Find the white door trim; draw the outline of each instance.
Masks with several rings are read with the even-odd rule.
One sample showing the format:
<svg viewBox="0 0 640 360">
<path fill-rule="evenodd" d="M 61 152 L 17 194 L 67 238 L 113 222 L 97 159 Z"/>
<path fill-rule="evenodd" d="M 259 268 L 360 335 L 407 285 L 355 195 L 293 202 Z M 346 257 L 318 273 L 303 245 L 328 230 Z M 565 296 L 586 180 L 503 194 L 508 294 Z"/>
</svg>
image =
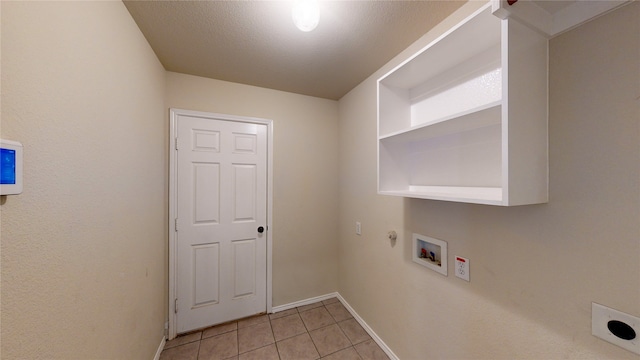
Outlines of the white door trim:
<svg viewBox="0 0 640 360">
<path fill-rule="evenodd" d="M 177 334 L 175 304 L 174 300 L 177 296 L 176 289 L 176 277 L 177 267 L 176 254 L 177 250 L 175 222 L 177 211 L 177 152 L 176 147 L 177 119 L 178 115 L 201 117 L 221 120 L 259 124 L 267 125 L 267 219 L 266 244 L 267 249 L 266 294 L 266 307 L 267 313 L 272 313 L 272 236 L 273 232 L 272 221 L 273 185 L 273 120 L 196 111 L 170 108 L 170 122 L 169 157 L 170 161 L 169 168 L 169 265 L 169 276 L 168 321 L 169 325 L 168 334 L 168 340 L 175 338 Z"/>
</svg>

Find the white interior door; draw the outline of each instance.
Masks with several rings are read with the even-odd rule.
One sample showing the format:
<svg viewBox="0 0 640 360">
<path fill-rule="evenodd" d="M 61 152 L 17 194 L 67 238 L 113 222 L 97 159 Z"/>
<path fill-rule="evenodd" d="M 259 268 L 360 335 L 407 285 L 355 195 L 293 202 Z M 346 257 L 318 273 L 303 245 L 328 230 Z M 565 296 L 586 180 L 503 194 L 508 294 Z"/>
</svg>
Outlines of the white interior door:
<svg viewBox="0 0 640 360">
<path fill-rule="evenodd" d="M 195 114 L 176 114 L 172 115 L 176 135 L 175 146 L 175 197 L 175 291 L 176 297 L 172 305 L 175 315 L 175 332 L 180 333 L 267 311 L 267 150 L 267 124 L 231 120 L 222 116 Z"/>
</svg>

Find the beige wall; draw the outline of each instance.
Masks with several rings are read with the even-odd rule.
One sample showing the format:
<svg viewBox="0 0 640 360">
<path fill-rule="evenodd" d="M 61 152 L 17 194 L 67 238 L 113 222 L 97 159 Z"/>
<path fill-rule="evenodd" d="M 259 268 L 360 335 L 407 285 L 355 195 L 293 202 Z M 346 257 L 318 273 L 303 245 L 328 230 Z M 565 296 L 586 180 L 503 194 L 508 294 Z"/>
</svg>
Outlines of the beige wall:
<svg viewBox="0 0 640 360">
<path fill-rule="evenodd" d="M 376 195 L 376 96 L 375 79 L 435 37 L 456 21 L 450 21 L 426 35 L 413 46 L 340 100 L 340 196 L 339 291 L 355 309 L 400 358 L 501 359 L 523 359 L 596 358 L 637 359 L 636 355 L 591 336 L 591 302 L 597 302 L 640 317 L 640 99 L 640 3 L 635 3 L 550 40 L 550 115 L 549 119 L 550 181 L 550 200 L 549 204 L 508 208 L 392 197 Z M 413 231 L 447 241 L 449 253 L 449 276 L 445 277 L 411 261 L 410 242 Z M 454 277 L 452 259 L 454 255 L 470 258 L 471 283 Z M 465 5 L 454 17 L 458 20 L 482 4 L 474 2 Z M 399 232 L 398 242 L 391 245 L 385 236 L 388 229 Z M 354 235 L 354 221 L 362 221 L 363 236 Z"/>
<path fill-rule="evenodd" d="M 28 359 L 43 358 L 74 359 L 103 358 L 152 359 L 161 341 L 166 317 L 166 273 L 168 134 L 164 104 L 164 71 L 122 2 L 2 2 L 2 33 L 2 86 L 1 133 L 3 138 L 21 141 L 24 146 L 24 193 L 1 198 L 1 324 L 1 358 L 6 359 Z"/>
<path fill-rule="evenodd" d="M 273 302 L 276 306 L 338 290 L 400 358 L 635 358 L 631 353 L 590 336 L 590 306 L 593 301 L 640 316 L 640 218 L 639 37 L 640 4 L 636 3 L 553 39 L 550 44 L 550 204 L 509 208 L 376 196 L 376 78 L 482 4 L 471 2 L 338 102 L 170 72 L 166 74 L 123 5 L 118 2 L 88 2 L 52 3 L 1 2 L 2 65 L 1 136 L 25 144 L 25 193 L 1 199 L 1 358 L 151 358 L 160 341 L 167 310 L 167 239 L 168 107 L 274 119 Z M 471 283 L 454 278 L 451 263 L 448 278 L 411 262 L 409 246 L 412 231 L 449 241 L 449 254 L 471 259 Z M 399 241 L 390 245 L 385 235 L 389 229 L 399 232 Z M 363 236 L 354 235 L 354 221 L 363 222 Z"/>
<path fill-rule="evenodd" d="M 167 107 L 262 118 L 273 120 L 274 134 L 273 235 L 273 305 L 276 306 L 337 291 L 337 225 L 338 141 L 336 136 L 338 127 L 338 107 L 336 101 L 322 99 L 273 90 L 175 73 L 167 72 L 166 89 L 166 103 Z"/>
</svg>

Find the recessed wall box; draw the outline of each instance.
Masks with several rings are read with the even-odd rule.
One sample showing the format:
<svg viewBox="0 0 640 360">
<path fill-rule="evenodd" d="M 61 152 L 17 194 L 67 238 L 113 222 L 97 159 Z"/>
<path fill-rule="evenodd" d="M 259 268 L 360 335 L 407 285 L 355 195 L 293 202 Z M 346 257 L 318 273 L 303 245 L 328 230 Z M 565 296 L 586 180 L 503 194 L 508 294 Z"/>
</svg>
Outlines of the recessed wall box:
<svg viewBox="0 0 640 360">
<path fill-rule="evenodd" d="M 441 240 L 414 233 L 413 236 L 413 240 L 412 257 L 413 261 L 428 268 L 447 276 L 447 243 Z"/>
<path fill-rule="evenodd" d="M 23 187 L 23 147 L 21 143 L 14 141 L 0 139 L 0 195 L 13 195 L 22 193 Z"/>
</svg>

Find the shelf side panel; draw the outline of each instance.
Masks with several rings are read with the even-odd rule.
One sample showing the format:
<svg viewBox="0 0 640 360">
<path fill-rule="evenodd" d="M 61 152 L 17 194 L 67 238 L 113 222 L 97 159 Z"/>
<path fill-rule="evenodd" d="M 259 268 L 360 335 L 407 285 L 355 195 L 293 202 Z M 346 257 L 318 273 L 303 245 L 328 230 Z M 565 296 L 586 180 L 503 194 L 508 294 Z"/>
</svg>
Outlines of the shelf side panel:
<svg viewBox="0 0 640 360">
<path fill-rule="evenodd" d="M 506 202 L 510 205 L 534 204 L 548 202 L 548 40 L 539 33 L 513 20 L 505 20 L 507 29 L 503 50 L 507 57 L 506 64 L 502 65 L 505 72 L 505 98 L 503 104 L 503 125 L 505 129 L 503 137 L 504 144 L 503 155 L 504 166 L 503 171 L 503 181 L 507 186 Z"/>
<path fill-rule="evenodd" d="M 388 86 L 382 83 L 378 83 L 378 131 L 380 136 L 404 129 L 409 128 L 411 123 L 410 114 L 409 90 Z"/>
<path fill-rule="evenodd" d="M 407 165 L 409 160 L 407 156 L 406 144 L 402 143 L 397 143 L 380 140 L 378 144 L 379 157 L 378 181 L 378 191 L 406 191 L 409 187 L 409 170 Z"/>
</svg>

